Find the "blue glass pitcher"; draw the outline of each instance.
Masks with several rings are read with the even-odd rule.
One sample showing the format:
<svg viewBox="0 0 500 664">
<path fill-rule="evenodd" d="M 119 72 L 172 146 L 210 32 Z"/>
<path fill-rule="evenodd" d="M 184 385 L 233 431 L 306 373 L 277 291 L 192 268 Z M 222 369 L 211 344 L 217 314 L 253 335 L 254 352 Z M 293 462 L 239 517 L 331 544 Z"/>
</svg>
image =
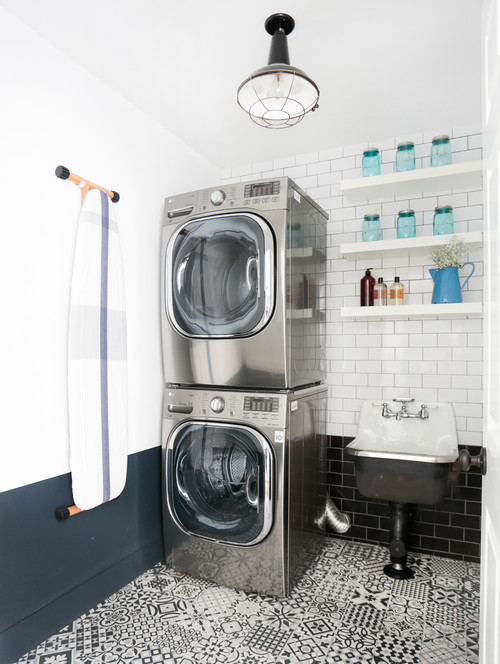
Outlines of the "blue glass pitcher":
<svg viewBox="0 0 500 664">
<path fill-rule="evenodd" d="M 437 269 L 430 269 L 429 271 L 434 282 L 432 298 L 432 303 L 458 303 L 462 302 L 462 290 L 474 272 L 475 270 L 475 265 L 469 261 L 460 266 L 460 269 L 467 265 L 472 266 L 472 270 L 461 286 L 457 267 L 448 267 Z"/>
</svg>

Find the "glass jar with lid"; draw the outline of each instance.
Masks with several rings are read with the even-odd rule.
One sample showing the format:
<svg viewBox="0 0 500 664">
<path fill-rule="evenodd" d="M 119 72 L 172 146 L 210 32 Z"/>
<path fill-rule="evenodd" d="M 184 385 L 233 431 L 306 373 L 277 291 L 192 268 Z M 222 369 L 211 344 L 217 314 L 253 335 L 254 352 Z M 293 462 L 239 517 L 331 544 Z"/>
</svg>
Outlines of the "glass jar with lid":
<svg viewBox="0 0 500 664">
<path fill-rule="evenodd" d="M 380 154 L 378 148 L 368 148 L 363 152 L 362 165 L 362 173 L 363 177 L 370 176 L 379 175 L 381 171 L 380 158 Z"/>
<path fill-rule="evenodd" d="M 414 142 L 409 141 L 399 143 L 397 147 L 396 158 L 396 172 L 402 172 L 416 169 L 415 168 L 415 153 Z"/>
<path fill-rule="evenodd" d="M 449 205 L 445 205 L 436 207 L 433 219 L 433 234 L 436 235 L 452 234 L 454 230 L 453 208 Z"/>
<path fill-rule="evenodd" d="M 287 227 L 287 248 L 303 248 L 303 232 L 301 224 L 292 224 Z"/>
<path fill-rule="evenodd" d="M 363 242 L 368 241 L 376 241 L 381 240 L 381 233 L 380 214 L 365 214 L 362 227 L 362 238 Z"/>
<path fill-rule="evenodd" d="M 415 237 L 416 233 L 416 223 L 415 212 L 411 208 L 406 210 L 402 210 L 398 213 L 397 222 L 397 238 L 410 238 Z"/>
<path fill-rule="evenodd" d="M 441 135 L 433 138 L 432 143 L 430 161 L 432 167 L 447 165 L 452 163 L 450 138 L 446 135 Z"/>
</svg>

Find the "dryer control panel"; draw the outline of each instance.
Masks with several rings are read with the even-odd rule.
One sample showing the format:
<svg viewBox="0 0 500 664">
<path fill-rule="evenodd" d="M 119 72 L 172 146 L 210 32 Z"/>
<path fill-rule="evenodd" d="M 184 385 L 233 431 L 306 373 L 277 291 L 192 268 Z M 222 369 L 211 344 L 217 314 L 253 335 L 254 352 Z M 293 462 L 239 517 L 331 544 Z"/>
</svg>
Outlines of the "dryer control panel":
<svg viewBox="0 0 500 664">
<path fill-rule="evenodd" d="M 164 224 L 179 223 L 191 216 L 212 212 L 229 212 L 233 209 L 251 209 L 263 212 L 271 210 L 286 210 L 289 206 L 289 197 L 295 197 L 306 196 L 295 184 L 293 188 L 288 177 L 280 177 L 271 179 L 251 182 L 224 184 L 208 189 L 181 194 L 167 198 L 165 202 L 165 213 Z"/>
<path fill-rule="evenodd" d="M 286 423 L 288 404 L 288 395 L 284 393 L 241 392 L 196 388 L 189 388 L 167 387 L 165 391 L 163 414 L 164 419 L 178 421 L 190 418 L 224 421 L 237 421 L 272 428 L 284 428 Z"/>
</svg>

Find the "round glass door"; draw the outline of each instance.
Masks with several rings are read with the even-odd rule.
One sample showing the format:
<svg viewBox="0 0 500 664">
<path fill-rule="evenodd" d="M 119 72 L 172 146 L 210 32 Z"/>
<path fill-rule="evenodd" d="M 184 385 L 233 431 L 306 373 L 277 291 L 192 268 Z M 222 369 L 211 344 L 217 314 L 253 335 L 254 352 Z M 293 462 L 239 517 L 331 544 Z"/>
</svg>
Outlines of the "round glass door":
<svg viewBox="0 0 500 664">
<path fill-rule="evenodd" d="M 272 233 L 264 220 L 255 215 L 239 213 L 213 216 L 187 222 L 178 229 L 171 239 L 167 248 L 166 275 L 166 289 L 167 307 L 170 318 L 178 330 L 185 335 L 195 337 L 217 337 L 246 336 L 258 332 L 267 322 L 272 312 L 274 293 L 274 245 Z"/>
<path fill-rule="evenodd" d="M 256 431 L 244 426 L 193 422 L 183 424 L 172 433 L 168 446 L 167 469 L 168 504 L 171 514 L 181 528 L 190 534 L 227 543 L 242 545 L 253 545 L 265 538 L 272 526 L 273 461 L 271 448 L 267 440 Z"/>
</svg>

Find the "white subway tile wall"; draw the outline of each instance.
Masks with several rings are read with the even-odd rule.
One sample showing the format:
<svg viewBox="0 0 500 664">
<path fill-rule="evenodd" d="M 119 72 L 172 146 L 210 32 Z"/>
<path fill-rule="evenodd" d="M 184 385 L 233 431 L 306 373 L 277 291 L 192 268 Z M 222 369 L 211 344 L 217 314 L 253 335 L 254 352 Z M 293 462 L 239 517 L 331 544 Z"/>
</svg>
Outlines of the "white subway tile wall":
<svg viewBox="0 0 500 664">
<path fill-rule="evenodd" d="M 281 176 L 289 176 L 328 212 L 327 239 L 327 315 L 326 358 L 329 393 L 327 434 L 351 437 L 356 435 L 359 413 L 364 399 L 390 400 L 394 397 L 411 396 L 419 403 L 445 401 L 453 403 L 460 444 L 482 445 L 483 355 L 483 321 L 477 318 L 385 320 L 358 321 L 340 318 L 340 307 L 359 305 L 359 282 L 367 268 L 373 268 L 373 275 L 390 284 L 397 274 L 405 288 L 405 304 L 421 304 L 430 302 L 433 285 L 429 272 L 432 262 L 428 256 L 403 256 L 350 260 L 340 256 L 339 245 L 362 240 L 361 229 L 364 213 L 380 213 L 384 240 L 396 238 L 396 218 L 400 209 L 415 209 L 418 236 L 432 235 L 434 207 L 448 203 L 454 207 L 454 232 L 483 231 L 483 188 L 465 188 L 429 194 L 393 197 L 353 204 L 340 191 L 341 180 L 361 177 L 362 151 L 370 145 L 381 150 L 382 173 L 392 173 L 395 169 L 396 144 L 405 139 L 415 142 L 417 168 L 429 168 L 431 140 L 435 135 L 448 134 L 451 138 L 453 164 L 482 159 L 482 140 L 480 128 L 440 128 L 415 134 L 326 150 L 227 169 L 221 173 L 221 184 Z M 464 301 L 483 301 L 483 248 L 469 252 L 468 260 L 475 263 L 475 272 L 462 292 Z"/>
</svg>

